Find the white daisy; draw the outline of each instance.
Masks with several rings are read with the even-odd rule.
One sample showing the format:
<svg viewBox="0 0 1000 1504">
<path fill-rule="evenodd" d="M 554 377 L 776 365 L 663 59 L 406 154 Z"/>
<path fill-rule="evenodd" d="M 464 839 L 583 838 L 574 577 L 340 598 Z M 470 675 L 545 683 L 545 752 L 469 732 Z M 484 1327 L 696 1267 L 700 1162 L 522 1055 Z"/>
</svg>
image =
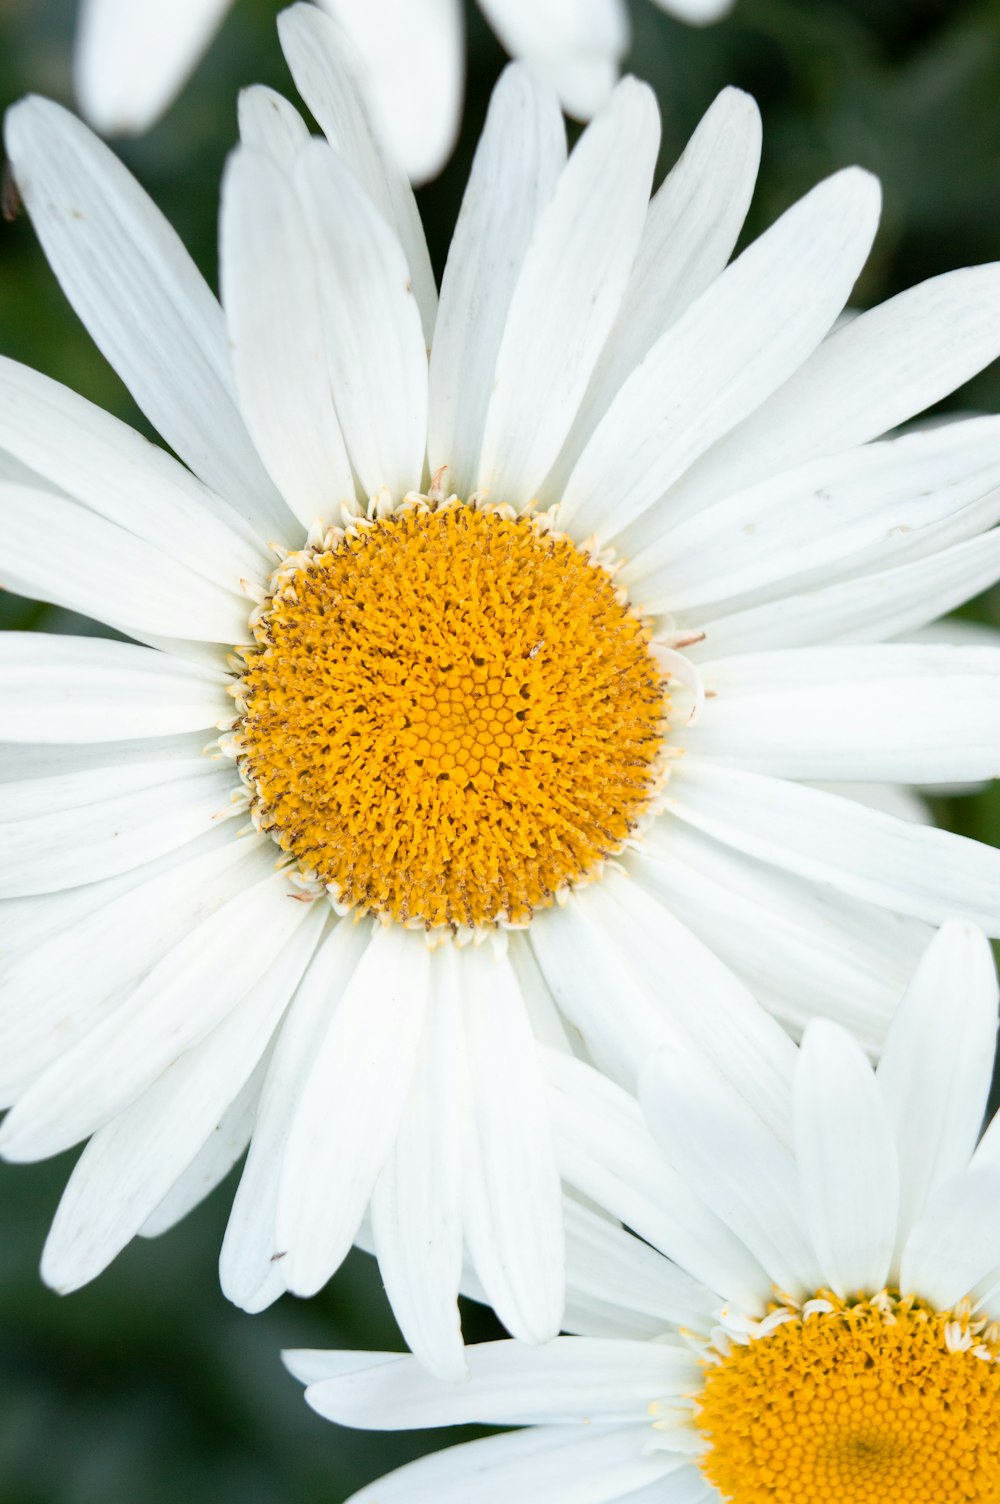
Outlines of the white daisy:
<svg viewBox="0 0 1000 1504">
<path fill-rule="evenodd" d="M 959 1500 L 990 1504 L 1000 1495 L 1000 1119 L 977 1141 L 987 1098 L 997 1025 L 997 986 L 988 944 L 970 925 L 953 920 L 930 945 L 895 1015 L 877 1074 L 848 1034 L 826 1020 L 810 1023 L 800 1051 L 753 1005 L 744 1012 L 741 1045 L 717 1056 L 677 1047 L 654 1058 L 644 1076 L 642 1097 L 665 1160 L 658 1166 L 629 1099 L 622 1094 L 619 1128 L 604 1153 L 658 1245 L 676 1264 L 582 1206 L 570 1207 L 571 1335 L 534 1350 L 503 1341 L 471 1348 L 467 1382 L 443 1385 L 401 1354 L 304 1351 L 285 1355 L 315 1411 L 344 1425 L 398 1429 L 473 1422 L 528 1428 L 429 1455 L 354 1495 L 354 1504 L 502 1504 L 519 1497 L 537 1504 L 707 1504 L 720 1498 L 746 1504 L 926 1504 Z"/>
<path fill-rule="evenodd" d="M 356 50 L 362 70 L 366 95 L 381 141 L 416 182 L 436 176 L 450 155 L 460 127 L 465 71 L 464 0 L 316 0 L 344 28 L 337 45 Z M 172 103 L 222 22 L 233 0 L 81 0 L 75 58 L 76 91 L 84 115 L 104 134 L 136 134 L 147 130 Z M 529 66 L 538 80 L 554 89 L 568 113 L 586 121 L 606 102 L 630 42 L 625 0 L 480 0 L 481 9 L 506 50 Z M 667 13 L 698 26 L 727 14 L 735 0 L 652 0 Z"/>
<path fill-rule="evenodd" d="M 93 1278 L 137 1231 L 159 1232 L 201 1198 L 253 1138 L 222 1255 L 223 1288 L 243 1307 L 319 1289 L 339 1265 L 369 1208 L 383 1276 L 409 1343 L 443 1372 L 464 1371 L 455 1300 L 464 1249 L 510 1332 L 537 1341 L 557 1331 L 564 1303 L 560 1185 L 537 1043 L 583 1049 L 627 1084 L 676 1022 L 713 1016 L 729 985 L 717 955 L 730 958 L 785 1021 L 831 1009 L 876 1043 L 930 925 L 954 910 L 1000 931 L 1000 853 L 813 786 L 807 780 L 975 781 L 997 769 L 1000 657 L 991 647 L 883 644 L 986 586 L 1000 571 L 1000 419 L 979 419 L 884 443 L 868 441 L 945 394 L 1000 351 L 1000 268 L 974 268 L 925 285 L 826 337 L 869 249 L 878 215 L 877 185 L 856 168 L 824 182 L 727 268 L 756 172 L 760 121 L 745 95 L 723 93 L 650 206 L 659 127 L 649 89 L 626 80 L 567 161 L 559 102 L 514 65 L 495 92 L 443 283 L 440 309 L 408 181 L 384 161 L 317 9 L 286 12 L 281 35 L 304 97 L 332 142 L 310 140 L 295 109 L 266 89 L 248 92 L 222 202 L 222 311 L 161 216 L 106 147 L 59 107 L 30 99 L 8 115 L 7 146 L 26 205 L 67 296 L 181 463 L 47 378 L 5 361 L 0 376 L 0 463 L 21 477 L 0 487 L 0 584 L 106 621 L 134 643 L 6 635 L 2 650 L 0 1090 L 3 1154 L 32 1161 L 93 1136 L 73 1174 L 44 1255 L 44 1276 L 62 1290 Z"/>
</svg>

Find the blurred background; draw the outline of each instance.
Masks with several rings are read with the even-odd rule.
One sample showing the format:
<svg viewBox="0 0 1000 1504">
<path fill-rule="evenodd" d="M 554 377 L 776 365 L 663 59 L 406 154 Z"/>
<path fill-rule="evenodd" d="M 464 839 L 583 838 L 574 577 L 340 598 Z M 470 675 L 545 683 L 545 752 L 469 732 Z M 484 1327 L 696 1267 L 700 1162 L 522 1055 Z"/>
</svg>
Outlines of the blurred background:
<svg viewBox="0 0 1000 1504">
<path fill-rule="evenodd" d="M 40 1249 L 73 1156 L 29 1168 L 0 1165 L 0 1504 L 338 1504 L 363 1483 L 446 1438 L 367 1435 L 340 1431 L 311 1415 L 277 1357 L 283 1345 L 401 1347 L 371 1259 L 356 1253 L 325 1292 L 311 1303 L 286 1300 L 262 1316 L 247 1318 L 226 1304 L 217 1287 L 216 1262 L 235 1176 L 184 1223 L 159 1241 L 134 1243 L 92 1287 L 62 1300 L 43 1288 L 36 1274 Z M 738 0 L 730 20 L 700 32 L 672 22 L 645 0 L 633 0 L 631 68 L 656 88 L 665 125 L 661 172 L 670 166 L 718 89 L 731 82 L 750 90 L 761 104 L 765 127 L 763 169 L 746 236 L 752 237 L 818 179 L 851 162 L 879 174 L 886 192 L 882 229 L 854 302 L 866 307 L 927 276 L 1000 255 L 1000 0 Z M 121 155 L 178 230 L 211 283 L 216 286 L 216 200 L 223 163 L 234 139 L 236 91 L 252 81 L 292 90 L 274 34 L 277 0 L 237 0 L 212 49 L 170 113 L 146 138 L 121 145 Z M 24 217 L 0 226 L 0 350 L 72 386 L 147 433 L 149 428 L 66 304 Z M 70 103 L 69 73 L 76 0 L 0 0 L 0 108 L 30 89 Z M 444 175 L 419 194 L 435 265 L 440 273 L 491 87 L 505 58 L 471 3 L 467 105 L 461 142 Z M 993 791 L 934 803 L 939 822 L 995 844 L 1000 842 L 1000 793 Z M 101 630 L 64 612 L 0 594 L 0 629 Z M 1000 363 L 947 403 L 951 409 L 1000 411 Z M 995 590 L 962 613 L 1000 627 L 1000 591 Z M 489 1314 L 470 1306 L 465 1326 L 472 1339 L 497 1334 Z"/>
</svg>

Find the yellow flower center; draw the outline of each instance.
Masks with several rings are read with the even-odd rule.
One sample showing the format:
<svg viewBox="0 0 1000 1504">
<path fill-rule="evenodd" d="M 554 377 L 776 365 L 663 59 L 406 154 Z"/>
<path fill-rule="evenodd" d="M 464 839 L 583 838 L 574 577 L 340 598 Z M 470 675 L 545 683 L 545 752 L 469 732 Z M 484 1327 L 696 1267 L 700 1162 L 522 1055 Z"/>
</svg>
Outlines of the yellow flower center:
<svg viewBox="0 0 1000 1504">
<path fill-rule="evenodd" d="M 852 1305 L 824 1292 L 827 1308 L 807 1315 L 797 1312 L 766 1335 L 734 1347 L 718 1363 L 706 1363 L 706 1381 L 698 1402 L 697 1425 L 711 1447 L 702 1457 L 702 1471 L 725 1499 L 745 1504 L 995 1504 L 1000 1500 L 1000 1370 L 997 1329 L 971 1321 L 967 1312 L 936 1312 L 917 1299 L 884 1294 Z"/>
<path fill-rule="evenodd" d="M 656 785 L 667 699 L 645 624 L 633 614 L 608 572 L 537 518 L 518 517 L 507 509 L 484 511 L 454 501 L 440 506 L 412 504 L 381 520 L 360 523 L 287 561 L 259 618 L 237 699 L 242 713 L 235 740 L 257 823 L 341 902 L 412 924 L 465 926 L 526 921 L 563 888 L 596 874 L 605 859 L 620 849 L 649 803 Z"/>
</svg>

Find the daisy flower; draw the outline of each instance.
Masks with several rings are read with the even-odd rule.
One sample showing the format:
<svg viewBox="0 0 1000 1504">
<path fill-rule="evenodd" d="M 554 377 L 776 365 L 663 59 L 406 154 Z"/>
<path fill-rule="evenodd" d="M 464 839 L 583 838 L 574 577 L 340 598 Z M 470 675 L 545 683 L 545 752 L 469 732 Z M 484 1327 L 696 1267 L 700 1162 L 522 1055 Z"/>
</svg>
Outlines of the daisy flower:
<svg viewBox="0 0 1000 1504">
<path fill-rule="evenodd" d="M 366 95 L 380 139 L 415 182 L 435 177 L 451 153 L 460 128 L 465 68 L 463 0 L 316 0 L 343 28 L 341 46 L 354 46 L 361 61 Z M 81 0 L 75 58 L 76 91 L 84 115 L 105 134 L 138 134 L 149 128 L 173 101 L 220 26 L 233 0 Z M 566 112 L 586 121 L 606 102 L 631 41 L 625 0 L 480 0 L 480 8 L 507 52 L 525 62 L 538 79 L 556 91 Z M 706 24 L 726 14 L 734 0 L 652 0 L 663 11 L 692 24 Z"/>
<path fill-rule="evenodd" d="M 0 1096 L 0 1152 L 26 1162 L 91 1138 L 72 1175 L 44 1254 L 44 1277 L 63 1291 L 94 1277 L 136 1232 L 161 1232 L 210 1189 L 251 1141 L 222 1254 L 223 1288 L 244 1308 L 318 1290 L 338 1267 L 367 1215 L 392 1304 L 412 1347 L 444 1372 L 464 1372 L 455 1300 L 464 1255 L 512 1334 L 541 1341 L 559 1330 L 564 1279 L 560 1180 L 538 1045 L 581 1050 L 628 1086 L 674 1020 L 710 1009 L 728 956 L 785 1021 L 831 1007 L 877 1042 L 929 926 L 955 910 L 1000 931 L 1000 853 L 812 786 L 811 780 L 976 781 L 996 771 L 1000 726 L 996 649 L 886 642 L 980 590 L 1000 574 L 1000 420 L 979 419 L 880 443 L 868 442 L 968 378 L 1000 350 L 1000 268 L 973 269 L 936 280 L 829 335 L 876 233 L 878 186 L 857 168 L 824 182 L 727 267 L 755 176 L 760 128 L 754 105 L 735 90 L 721 96 L 650 204 L 659 122 L 648 88 L 625 80 L 567 160 L 559 101 L 514 64 L 495 91 L 438 300 L 409 182 L 384 158 L 321 12 L 302 4 L 281 18 L 285 52 L 326 140 L 311 140 L 294 108 L 268 90 L 250 90 L 223 190 L 220 309 L 167 224 L 110 151 L 59 106 L 29 99 L 7 116 L 7 146 L 26 207 L 66 294 L 178 460 L 52 381 L 6 360 L 0 372 L 0 584 L 105 621 L 132 642 L 7 634 L 2 640 Z"/>
<path fill-rule="evenodd" d="M 989 945 L 972 926 L 953 920 L 934 938 L 899 1006 L 876 1074 L 848 1033 L 827 1020 L 809 1023 L 800 1051 L 753 1005 L 744 1012 L 741 1046 L 716 1055 L 677 1048 L 654 1057 L 643 1076 L 644 1107 L 664 1159 L 658 1167 L 643 1143 L 634 1105 L 623 1095 L 619 1129 L 605 1152 L 622 1184 L 660 1215 L 656 1242 L 677 1264 L 581 1206 L 574 1207 L 569 1242 L 574 1334 L 537 1349 L 499 1341 L 470 1349 L 468 1382 L 443 1385 L 400 1354 L 304 1351 L 285 1355 L 315 1411 L 344 1425 L 396 1429 L 476 1422 L 527 1428 L 431 1454 L 354 1495 L 353 1503 L 484 1504 L 523 1497 L 537 1504 L 705 1504 L 722 1499 L 747 1504 L 919 1504 L 958 1499 L 988 1504 L 1000 1494 L 1000 1124 L 996 1119 L 976 1147 L 988 1092 L 997 1024 L 997 989 Z"/>
</svg>

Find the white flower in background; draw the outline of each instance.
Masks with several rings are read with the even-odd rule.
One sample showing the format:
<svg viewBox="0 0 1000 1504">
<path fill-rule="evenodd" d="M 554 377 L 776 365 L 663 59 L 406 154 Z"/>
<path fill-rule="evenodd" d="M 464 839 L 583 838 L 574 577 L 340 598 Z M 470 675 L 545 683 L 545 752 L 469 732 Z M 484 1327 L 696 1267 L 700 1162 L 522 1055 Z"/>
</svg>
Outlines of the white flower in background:
<svg viewBox="0 0 1000 1504">
<path fill-rule="evenodd" d="M 459 131 L 465 80 L 464 0 L 316 0 L 341 26 L 362 59 L 365 93 L 382 143 L 415 182 L 436 176 L 449 156 Z M 219 27 L 233 0 L 81 0 L 75 64 L 76 87 L 81 109 L 94 126 L 106 134 L 141 133 L 151 126 L 173 101 Z M 630 42 L 625 0 L 480 0 L 481 9 L 507 52 L 528 64 L 538 81 L 556 90 L 565 111 L 580 119 L 589 119 L 607 100 Z M 728 12 L 734 0 L 652 0 L 665 12 L 695 25 L 715 21 Z"/>
<path fill-rule="evenodd" d="M 420 1428 L 470 1422 L 528 1427 L 427 1456 L 354 1495 L 352 1504 L 482 1504 L 522 1498 L 538 1504 L 708 1504 L 721 1498 L 745 1504 L 922 1504 L 959 1500 L 989 1504 L 1000 1495 L 1000 1119 L 975 1147 L 987 1100 L 997 1024 L 997 990 L 989 946 L 971 926 L 952 921 L 930 945 L 895 1015 L 877 1074 L 848 1034 L 825 1020 L 810 1023 L 800 1051 L 751 1002 L 739 1042 L 721 1035 L 712 1052 L 676 1049 L 654 1058 L 644 1076 L 642 1099 L 665 1162 L 659 1162 L 632 1102 L 622 1095 L 614 1132 L 597 1150 L 626 1213 L 670 1260 L 582 1206 L 567 1205 L 571 1335 L 534 1350 L 503 1341 L 468 1349 L 470 1379 L 443 1385 L 400 1354 L 303 1351 L 285 1355 L 315 1411 L 342 1424 L 378 1429 Z M 617 1092 L 599 1080 L 591 1096 Z M 577 1061 L 567 1076 L 591 1074 Z"/>
<path fill-rule="evenodd" d="M 30 99 L 9 113 L 6 140 L 22 196 L 65 292 L 179 462 L 49 379 L 6 361 L 0 367 L 0 462 L 21 477 L 0 487 L 0 584 L 108 622 L 134 643 L 13 634 L 2 637 L 0 1101 L 11 1105 L 0 1141 L 7 1158 L 33 1161 L 92 1137 L 71 1178 L 43 1259 L 48 1281 L 65 1290 L 94 1277 L 137 1231 L 159 1232 L 208 1191 L 253 1137 L 222 1256 L 223 1288 L 247 1309 L 322 1287 L 367 1215 L 391 1301 L 411 1346 L 444 1373 L 464 1371 L 455 1300 L 464 1255 L 512 1334 L 538 1341 L 557 1331 L 564 1304 L 560 1181 L 537 1045 L 580 1049 L 626 1085 L 676 1027 L 697 1029 L 726 991 L 726 958 L 785 1022 L 829 1011 L 876 1046 L 930 926 L 954 911 L 1000 933 L 1000 852 L 887 814 L 809 781 L 969 782 L 995 773 L 1000 739 L 996 649 L 886 642 L 950 609 L 1000 575 L 1000 419 L 981 418 L 882 443 L 868 442 L 946 394 L 1000 351 L 1000 268 L 940 277 L 828 335 L 870 248 L 879 209 L 875 180 L 853 168 L 818 186 L 727 268 L 756 176 L 760 120 L 745 95 L 724 92 L 650 205 L 659 126 L 649 89 L 626 80 L 567 160 L 559 102 L 514 65 L 495 92 L 438 300 L 408 181 L 382 158 L 322 13 L 301 4 L 281 21 L 288 62 L 328 141 L 310 140 L 295 109 L 266 89 L 246 93 L 222 212 L 222 312 L 168 225 L 108 149 L 60 107 Z"/>
</svg>

